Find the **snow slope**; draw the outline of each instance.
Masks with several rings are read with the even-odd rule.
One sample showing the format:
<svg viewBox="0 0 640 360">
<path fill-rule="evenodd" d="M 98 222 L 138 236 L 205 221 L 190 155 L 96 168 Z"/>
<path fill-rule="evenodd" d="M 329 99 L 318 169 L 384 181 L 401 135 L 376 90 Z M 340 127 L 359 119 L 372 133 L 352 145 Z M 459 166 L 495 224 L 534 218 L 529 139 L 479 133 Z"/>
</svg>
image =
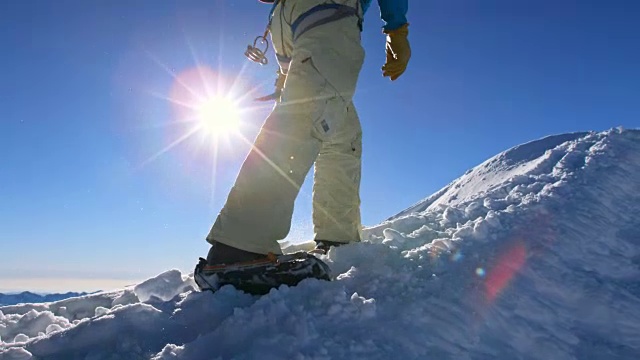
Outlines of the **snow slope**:
<svg viewBox="0 0 640 360">
<path fill-rule="evenodd" d="M 0 307 L 0 359 L 342 359 L 637 359 L 640 351 L 640 131 L 616 129 L 600 133 L 577 133 L 548 137 L 512 148 L 482 163 L 440 191 L 381 224 L 365 230 L 365 242 L 332 249 L 325 259 L 332 266 L 336 282 L 308 280 L 293 288 L 282 287 L 262 297 L 254 297 L 225 286 L 215 294 L 195 292 L 192 278 L 173 269 L 134 287 L 43 304 L 28 304 Z"/>
</svg>

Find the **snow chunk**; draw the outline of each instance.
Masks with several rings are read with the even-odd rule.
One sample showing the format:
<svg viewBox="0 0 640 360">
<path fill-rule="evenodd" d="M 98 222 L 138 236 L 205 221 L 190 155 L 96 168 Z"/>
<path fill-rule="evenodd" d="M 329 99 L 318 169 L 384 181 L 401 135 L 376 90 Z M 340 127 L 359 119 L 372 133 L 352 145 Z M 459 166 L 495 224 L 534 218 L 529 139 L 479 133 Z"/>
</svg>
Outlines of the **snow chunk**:
<svg viewBox="0 0 640 360">
<path fill-rule="evenodd" d="M 485 221 L 493 228 L 500 228 L 501 226 L 501 224 L 499 218 L 498 220 L 497 213 L 491 210 L 490 210 L 485 218 Z"/>
<path fill-rule="evenodd" d="M 351 295 L 350 302 L 355 305 L 360 309 L 361 316 L 365 318 L 370 318 L 375 316 L 376 310 L 375 303 L 375 299 L 367 299 L 359 295 L 358 295 L 357 291 Z"/>
<path fill-rule="evenodd" d="M 34 358 L 30 352 L 23 348 L 13 347 L 3 351 L 0 347 L 0 358 L 4 360 L 26 360 Z"/>
<path fill-rule="evenodd" d="M 14 337 L 13 343 L 23 343 L 29 341 L 29 337 L 27 335 L 20 333 Z"/>
<path fill-rule="evenodd" d="M 121 295 L 116 298 L 112 301 L 112 307 L 118 305 L 126 305 L 136 303 L 140 301 L 132 289 L 129 288 L 124 290 Z"/>
<path fill-rule="evenodd" d="M 444 238 L 442 239 L 435 239 L 435 240 L 431 242 L 430 246 L 435 249 L 438 249 L 444 251 L 449 251 L 453 249 L 454 247 L 453 242 L 449 239 Z"/>
<path fill-rule="evenodd" d="M 470 236 L 473 235 L 473 227 L 474 223 L 470 222 L 468 222 L 468 223 L 458 228 L 454 233 L 452 237 L 454 239 L 465 238 Z"/>
<path fill-rule="evenodd" d="M 177 358 L 184 349 L 184 346 L 180 346 L 173 344 L 167 344 L 160 353 L 156 354 L 151 360 L 168 360 Z"/>
<path fill-rule="evenodd" d="M 62 329 L 71 326 L 68 320 L 62 317 L 56 316 L 50 311 L 39 311 L 32 309 L 22 315 L 18 314 L 11 314 L 5 317 L 0 325 L 0 336 L 11 339 L 11 338 L 15 339 L 18 335 L 23 335 L 27 337 L 27 339 L 40 336 L 41 333 L 45 333 L 47 327 L 53 324 L 60 326 Z"/>
<path fill-rule="evenodd" d="M 135 286 L 134 291 L 135 295 L 143 302 L 146 302 L 154 298 L 164 301 L 169 301 L 177 295 L 188 290 L 193 290 L 192 283 L 183 278 L 179 270 L 174 269 L 165 272 L 157 276 Z"/>
<path fill-rule="evenodd" d="M 394 229 L 388 228 L 383 231 L 383 233 L 385 238 L 382 243 L 388 245 L 397 245 L 405 242 L 405 235 L 400 232 Z"/>
<path fill-rule="evenodd" d="M 489 223 L 482 218 L 478 218 L 475 222 L 473 229 L 473 237 L 476 239 L 481 240 L 486 239 L 489 233 Z"/>
<path fill-rule="evenodd" d="M 95 313 L 95 317 L 98 317 L 106 314 L 110 312 L 110 309 L 103 307 L 99 307 L 101 306 L 97 307 L 96 306 Z"/>
<path fill-rule="evenodd" d="M 483 205 L 479 202 L 473 201 L 475 202 L 472 202 L 468 205 L 467 206 L 464 211 L 467 218 L 472 218 L 477 217 L 477 214 L 482 211 Z"/>
<path fill-rule="evenodd" d="M 444 211 L 442 215 L 442 219 L 441 224 L 443 226 L 455 226 L 455 224 L 461 220 L 463 216 L 461 212 L 455 208 L 453 207 L 447 207 Z"/>
<path fill-rule="evenodd" d="M 47 326 L 46 330 L 46 334 L 48 334 L 54 332 L 63 330 L 63 329 L 60 325 L 54 324 L 50 324 L 52 325 Z"/>
</svg>

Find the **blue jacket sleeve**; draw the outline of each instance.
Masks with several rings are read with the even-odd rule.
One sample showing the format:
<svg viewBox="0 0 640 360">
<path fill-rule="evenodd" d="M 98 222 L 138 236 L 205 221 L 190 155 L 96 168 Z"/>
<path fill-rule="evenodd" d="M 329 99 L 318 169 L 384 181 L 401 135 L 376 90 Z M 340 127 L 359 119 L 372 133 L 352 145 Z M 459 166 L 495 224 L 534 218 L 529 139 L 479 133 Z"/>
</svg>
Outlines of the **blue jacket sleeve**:
<svg viewBox="0 0 640 360">
<path fill-rule="evenodd" d="M 408 0 L 377 0 L 380 8 L 381 17 L 385 24 L 383 28 L 386 30 L 394 30 L 398 28 L 407 23 L 406 15 L 408 8 Z"/>
</svg>

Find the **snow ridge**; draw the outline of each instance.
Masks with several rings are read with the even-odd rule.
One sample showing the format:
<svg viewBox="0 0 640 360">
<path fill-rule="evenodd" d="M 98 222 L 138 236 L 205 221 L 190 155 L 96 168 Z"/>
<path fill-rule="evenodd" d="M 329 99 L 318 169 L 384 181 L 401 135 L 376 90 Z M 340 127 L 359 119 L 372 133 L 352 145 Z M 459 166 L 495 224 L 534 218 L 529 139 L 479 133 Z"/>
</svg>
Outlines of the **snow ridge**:
<svg viewBox="0 0 640 360">
<path fill-rule="evenodd" d="M 10 294 L 6 294 L 0 293 L 0 306 L 5 305 L 13 305 L 21 303 L 36 303 L 57 301 L 73 297 L 76 297 L 88 294 L 83 292 L 84 293 L 71 292 L 60 294 L 38 294 L 26 291 L 20 293 Z"/>
<path fill-rule="evenodd" d="M 386 359 L 390 358 L 479 359 L 635 359 L 640 350 L 640 227 L 640 131 L 615 129 L 604 132 L 576 133 L 548 137 L 512 148 L 482 163 L 435 194 L 381 224 L 364 230 L 364 242 L 332 249 L 325 259 L 331 266 L 337 281 L 306 280 L 294 288 L 282 287 L 262 297 L 254 297 L 225 286 L 215 294 L 195 292 L 192 278 L 173 269 L 134 287 L 50 303 L 0 307 L 0 359 L 250 359 Z"/>
</svg>

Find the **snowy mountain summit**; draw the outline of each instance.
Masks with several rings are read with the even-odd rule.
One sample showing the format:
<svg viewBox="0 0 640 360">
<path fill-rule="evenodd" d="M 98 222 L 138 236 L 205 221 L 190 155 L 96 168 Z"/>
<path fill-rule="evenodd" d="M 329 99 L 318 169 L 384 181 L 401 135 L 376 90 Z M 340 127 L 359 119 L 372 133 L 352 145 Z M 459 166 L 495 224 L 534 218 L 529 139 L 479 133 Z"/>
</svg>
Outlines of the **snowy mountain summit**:
<svg viewBox="0 0 640 360">
<path fill-rule="evenodd" d="M 335 281 L 306 280 L 296 287 L 282 287 L 262 297 L 253 297 L 227 286 L 214 294 L 195 292 L 192 278 L 173 269 L 133 287 L 43 304 L 28 304 L 0 307 L 0 359 L 491 359 L 640 359 L 640 131 L 616 129 L 599 133 L 577 133 L 552 136 L 515 147 L 487 160 L 433 195 L 379 225 L 364 230 L 364 242 L 332 249 L 324 259 L 332 266 Z"/>
</svg>

